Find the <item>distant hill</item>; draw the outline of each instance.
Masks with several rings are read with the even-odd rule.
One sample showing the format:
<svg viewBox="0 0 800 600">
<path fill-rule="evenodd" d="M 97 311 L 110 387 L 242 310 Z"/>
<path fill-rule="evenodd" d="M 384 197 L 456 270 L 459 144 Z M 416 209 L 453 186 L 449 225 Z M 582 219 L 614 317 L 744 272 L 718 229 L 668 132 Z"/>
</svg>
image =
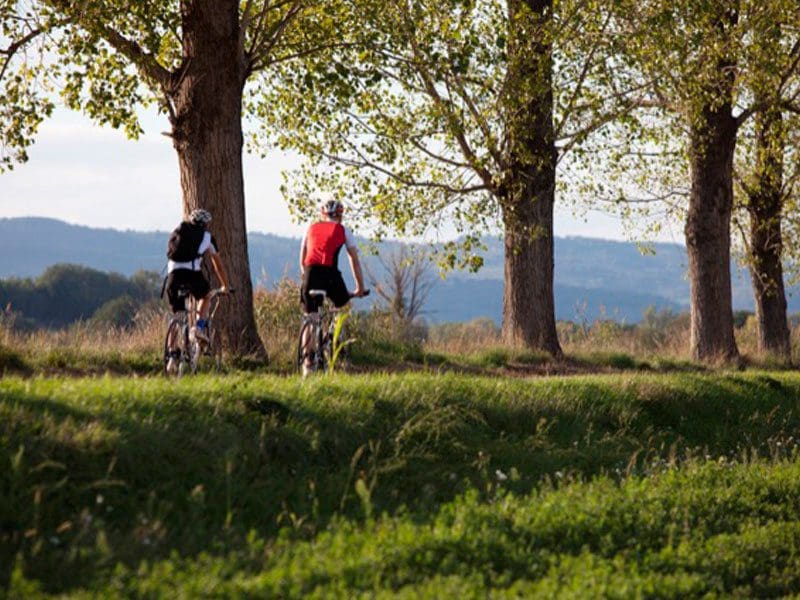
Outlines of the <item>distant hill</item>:
<svg viewBox="0 0 800 600">
<path fill-rule="evenodd" d="M 676 244 L 655 244 L 655 255 L 642 255 L 633 243 L 571 237 L 555 239 L 556 311 L 558 319 L 593 319 L 604 316 L 630 322 L 638 321 L 647 305 L 682 310 L 688 307 L 689 289 L 686 277 L 686 253 L 683 246 Z M 141 232 L 91 228 L 43 218 L 0 219 L 0 278 L 38 276 L 53 263 L 73 263 L 129 276 L 139 270 L 161 271 L 165 264 L 166 232 Z M 433 322 L 468 320 L 480 316 L 489 316 L 499 321 L 501 315 L 503 258 L 502 241 L 488 238 L 484 268 L 477 274 L 454 272 L 434 287 L 426 308 L 426 317 Z M 296 277 L 299 240 L 261 233 L 250 233 L 248 237 L 252 271 L 255 282 L 270 285 L 285 274 Z M 738 309 L 752 309 L 753 301 L 748 278 L 734 270 L 734 306 Z M 790 312 L 800 311 L 800 300 L 795 294 L 789 297 Z M 367 258 L 374 273 L 382 271 L 376 260 Z"/>
</svg>

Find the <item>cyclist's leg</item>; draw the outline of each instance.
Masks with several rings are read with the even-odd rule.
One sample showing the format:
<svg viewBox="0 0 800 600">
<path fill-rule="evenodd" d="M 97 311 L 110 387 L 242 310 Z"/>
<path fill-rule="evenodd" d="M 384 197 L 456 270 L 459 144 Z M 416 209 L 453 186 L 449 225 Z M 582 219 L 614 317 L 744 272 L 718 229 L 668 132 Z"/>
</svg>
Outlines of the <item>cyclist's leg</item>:
<svg viewBox="0 0 800 600">
<path fill-rule="evenodd" d="M 207 320 L 209 315 L 210 305 L 209 298 L 209 293 L 197 299 L 198 305 L 198 319 Z"/>
<path fill-rule="evenodd" d="M 169 274 L 166 284 L 166 291 L 168 303 L 173 314 L 171 321 L 180 320 L 180 315 L 186 311 L 186 301 L 190 290 L 186 281 L 186 273 L 179 270 Z M 166 349 L 171 354 L 177 351 L 180 344 L 179 333 L 181 328 L 177 327 L 170 327 L 168 331 L 166 342 Z"/>
<path fill-rule="evenodd" d="M 210 308 L 209 295 L 211 289 L 208 281 L 200 271 L 193 271 L 191 277 L 191 293 L 197 303 L 197 321 L 195 329 L 195 334 L 200 341 L 208 342 L 208 334 L 205 326 L 208 316 Z"/>
<path fill-rule="evenodd" d="M 304 326 L 301 336 L 301 344 L 303 361 L 303 365 L 309 369 L 315 367 L 314 358 L 315 352 L 319 349 L 317 346 L 317 338 L 322 326 L 320 313 L 319 309 L 323 300 L 320 296 L 309 296 L 305 294 L 307 299 L 304 303 L 305 312 L 304 323 L 308 323 L 308 326 Z"/>
<path fill-rule="evenodd" d="M 305 314 L 304 325 L 301 335 L 300 343 L 303 360 L 303 366 L 307 369 L 313 368 L 314 363 L 313 359 L 316 347 L 316 333 L 321 327 L 319 309 L 323 300 L 320 296 L 308 294 L 310 289 L 325 289 L 325 281 L 320 278 L 321 269 L 310 265 L 304 272 L 300 295 Z M 312 326 L 304 326 L 307 321 Z"/>
<path fill-rule="evenodd" d="M 343 278 L 339 270 L 335 270 L 330 273 L 326 288 L 329 298 L 333 304 L 337 309 L 342 308 L 348 304 L 351 298 L 351 297 Z"/>
</svg>

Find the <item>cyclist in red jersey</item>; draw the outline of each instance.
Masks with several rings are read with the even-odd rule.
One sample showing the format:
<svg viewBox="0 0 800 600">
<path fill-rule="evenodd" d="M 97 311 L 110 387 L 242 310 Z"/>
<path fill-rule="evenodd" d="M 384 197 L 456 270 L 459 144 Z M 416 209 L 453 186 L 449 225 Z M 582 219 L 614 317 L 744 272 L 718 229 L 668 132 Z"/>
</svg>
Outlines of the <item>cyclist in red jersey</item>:
<svg viewBox="0 0 800 600">
<path fill-rule="evenodd" d="M 322 300 L 318 296 L 310 297 L 308 291 L 314 289 L 325 290 L 328 297 L 337 308 L 347 305 L 351 297 L 360 297 L 365 295 L 363 277 L 356 244 L 352 234 L 341 222 L 344 208 L 338 200 L 327 200 L 320 205 L 322 219 L 309 227 L 301 243 L 300 262 L 302 274 L 301 299 L 306 314 L 315 314 Z M 346 249 L 356 286 L 352 295 L 347 289 L 338 265 L 338 256 L 343 245 Z M 310 366 L 310 353 L 308 349 L 311 339 L 303 339 L 305 366 Z"/>
</svg>

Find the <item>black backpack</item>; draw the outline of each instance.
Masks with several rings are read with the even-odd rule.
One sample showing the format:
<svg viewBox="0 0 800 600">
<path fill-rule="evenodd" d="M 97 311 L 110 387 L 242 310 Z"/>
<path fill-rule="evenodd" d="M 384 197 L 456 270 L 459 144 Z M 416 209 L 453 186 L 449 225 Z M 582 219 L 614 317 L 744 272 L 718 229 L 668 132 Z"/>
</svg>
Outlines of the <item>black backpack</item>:
<svg viewBox="0 0 800 600">
<path fill-rule="evenodd" d="M 167 250 L 167 258 L 176 262 L 191 262 L 199 257 L 198 251 L 202 242 L 206 230 L 204 226 L 194 224 L 184 221 L 172 232 L 168 241 Z"/>
</svg>

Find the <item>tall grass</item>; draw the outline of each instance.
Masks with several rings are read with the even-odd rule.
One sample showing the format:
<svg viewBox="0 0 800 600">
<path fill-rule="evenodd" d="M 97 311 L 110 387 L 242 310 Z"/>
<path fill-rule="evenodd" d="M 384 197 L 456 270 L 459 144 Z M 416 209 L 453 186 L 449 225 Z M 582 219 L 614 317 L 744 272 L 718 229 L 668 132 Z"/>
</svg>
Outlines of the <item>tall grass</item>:
<svg viewBox="0 0 800 600">
<path fill-rule="evenodd" d="M 123 373 L 139 372 L 144 373 L 157 373 L 162 367 L 163 342 L 168 316 L 156 310 L 149 309 L 138 313 L 134 327 L 118 327 L 98 326 L 88 322 L 80 322 L 61 330 L 48 330 L 20 331 L 0 321 L 0 372 L 6 370 L 100 372 L 110 370 Z M 2 352 L 15 356 L 14 361 L 2 360 Z"/>
<path fill-rule="evenodd" d="M 567 360 L 559 365 L 545 355 L 507 347 L 502 344 L 499 326 L 489 319 L 426 326 L 422 323 L 405 323 L 377 310 L 361 311 L 357 303 L 348 320 L 345 338 L 356 342 L 348 346 L 346 365 L 355 369 L 451 368 L 465 370 L 510 370 L 569 373 L 601 370 L 696 369 L 689 359 L 689 315 L 649 311 L 640 324 L 628 325 L 609 320 L 589 322 L 558 322 L 558 334 Z M 64 330 L 24 332 L 0 318 L 0 370 L 89 373 L 109 371 L 123 373 L 155 373 L 160 370 L 163 340 L 168 313 L 151 307 L 137 315 L 133 328 L 116 328 L 90 322 L 77 323 Z M 297 282 L 284 278 L 271 289 L 257 288 L 254 297 L 256 324 L 270 358 L 270 369 L 279 372 L 294 372 L 299 331 L 302 316 Z M 750 317 L 736 331 L 737 344 L 748 362 L 756 367 L 777 368 L 786 367 L 774 358 L 758 354 L 755 318 Z M 795 362 L 800 361 L 800 325 L 791 328 L 792 354 Z"/>
<path fill-rule="evenodd" d="M 599 319 L 594 321 L 557 322 L 558 336 L 567 357 L 589 364 L 619 368 L 638 368 L 648 363 L 652 366 L 668 364 L 685 367 L 689 361 L 690 340 L 689 317 L 688 313 L 679 313 L 647 311 L 644 321 L 636 324 L 627 324 L 608 319 Z M 463 323 L 448 323 L 430 326 L 424 350 L 428 352 L 470 357 L 480 362 L 480 357 L 488 352 L 511 352 L 507 348 L 503 350 L 500 329 L 491 319 L 483 318 Z M 774 357 L 762 354 L 757 347 L 757 322 L 751 314 L 735 332 L 737 346 L 744 357 L 753 364 L 771 368 L 787 366 Z M 800 325 L 795 323 L 790 329 L 792 363 L 797 364 L 800 360 Z"/>
<path fill-rule="evenodd" d="M 264 343 L 272 365 L 279 369 L 292 370 L 296 368 L 295 364 L 299 339 L 299 332 L 302 322 L 302 315 L 300 301 L 300 291 L 297 282 L 284 277 L 270 291 L 262 287 L 257 289 L 254 294 L 254 305 L 256 321 L 260 336 Z"/>
</svg>

